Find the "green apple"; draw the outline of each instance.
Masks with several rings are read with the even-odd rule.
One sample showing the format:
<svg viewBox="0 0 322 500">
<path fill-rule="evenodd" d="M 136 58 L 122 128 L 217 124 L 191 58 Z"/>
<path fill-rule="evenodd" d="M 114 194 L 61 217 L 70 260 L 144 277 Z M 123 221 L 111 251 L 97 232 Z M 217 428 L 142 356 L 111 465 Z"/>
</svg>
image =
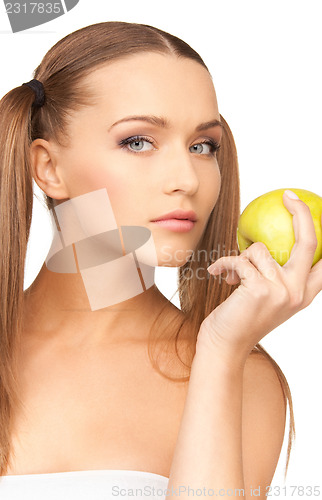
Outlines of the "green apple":
<svg viewBox="0 0 322 500">
<path fill-rule="evenodd" d="M 293 246 L 295 242 L 295 238 L 292 220 L 293 216 L 284 205 L 283 200 L 283 194 L 285 189 L 289 189 L 295 193 L 302 201 L 308 205 L 312 216 L 318 243 L 313 259 L 312 266 L 322 257 L 322 233 L 321 229 L 322 197 L 312 192 L 302 189 L 284 188 L 271 191 L 264 194 L 255 199 L 246 206 L 239 219 L 237 231 L 237 237 L 240 253 L 255 242 L 262 242 L 265 244 L 273 258 L 282 266 L 286 263 L 289 258 Z"/>
</svg>

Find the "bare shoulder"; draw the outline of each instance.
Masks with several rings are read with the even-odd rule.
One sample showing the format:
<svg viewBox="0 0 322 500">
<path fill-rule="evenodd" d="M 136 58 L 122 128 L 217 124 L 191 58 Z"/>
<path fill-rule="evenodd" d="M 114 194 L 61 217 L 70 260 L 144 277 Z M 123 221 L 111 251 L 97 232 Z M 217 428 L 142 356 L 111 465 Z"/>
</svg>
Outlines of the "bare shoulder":
<svg viewBox="0 0 322 500">
<path fill-rule="evenodd" d="M 250 415 L 245 415 L 250 419 L 252 414 L 264 417 L 264 412 L 267 416 L 265 420 L 284 429 L 286 414 L 286 403 L 282 386 L 276 371 L 273 365 L 265 355 L 259 352 L 252 352 L 249 356 L 245 365 L 243 383 L 243 407 L 245 411 L 251 411 Z"/>
<path fill-rule="evenodd" d="M 266 487 L 270 485 L 279 459 L 284 437 L 286 418 L 286 404 L 281 383 L 273 365 L 264 354 L 258 352 L 250 354 L 246 362 L 244 371 L 243 386 L 242 429 L 243 455 L 243 464 L 246 492 L 251 485 L 261 488 L 261 495 L 266 493 Z"/>
<path fill-rule="evenodd" d="M 253 390 L 258 384 L 262 384 L 264 383 L 268 384 L 267 389 L 276 389 L 272 392 L 279 392 L 283 400 L 283 392 L 281 384 L 275 368 L 271 362 L 264 354 L 259 351 L 252 351 L 248 357 L 246 361 L 244 372 L 244 388 L 246 389 Z"/>
</svg>

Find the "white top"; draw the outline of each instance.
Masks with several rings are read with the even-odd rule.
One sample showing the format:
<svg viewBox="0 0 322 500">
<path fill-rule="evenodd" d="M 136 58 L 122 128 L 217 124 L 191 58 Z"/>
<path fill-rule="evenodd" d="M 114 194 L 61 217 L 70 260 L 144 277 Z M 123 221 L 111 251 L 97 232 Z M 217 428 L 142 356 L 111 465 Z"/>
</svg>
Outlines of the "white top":
<svg viewBox="0 0 322 500">
<path fill-rule="evenodd" d="M 88 470 L 80 471 L 19 475 L 0 476 L 0 500 L 106 500 L 115 499 L 148 500 L 152 499 L 163 500 L 168 497 L 167 488 L 169 478 L 155 473 L 141 471 L 123 470 Z"/>
</svg>

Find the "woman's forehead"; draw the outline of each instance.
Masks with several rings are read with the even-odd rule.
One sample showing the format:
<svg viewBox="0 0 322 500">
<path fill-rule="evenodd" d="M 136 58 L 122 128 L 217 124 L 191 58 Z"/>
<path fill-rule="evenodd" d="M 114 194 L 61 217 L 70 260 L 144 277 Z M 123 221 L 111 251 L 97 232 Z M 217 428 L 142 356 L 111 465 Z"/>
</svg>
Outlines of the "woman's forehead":
<svg viewBox="0 0 322 500">
<path fill-rule="evenodd" d="M 212 79 L 207 69 L 195 61 L 187 58 L 180 58 L 171 54 L 161 54 L 150 52 L 136 54 L 104 64 L 87 76 L 83 83 L 95 96 L 96 106 L 107 109 L 112 115 L 114 110 L 122 114 L 154 114 L 158 115 L 173 111 L 196 108 L 209 108 L 209 115 L 219 114 L 215 90 Z"/>
<path fill-rule="evenodd" d="M 120 58 L 106 63 L 94 70 L 84 79 L 84 83 L 90 86 L 94 85 L 98 94 L 108 87 L 113 87 L 113 89 L 132 88 L 137 91 L 141 89 L 143 90 L 151 85 L 157 85 L 158 89 L 162 88 L 181 87 L 186 90 L 192 89 L 196 92 L 208 90 L 214 92 L 214 87 L 212 79 L 208 71 L 199 63 L 191 59 L 170 54 L 163 54 L 152 52 L 140 53 Z"/>
</svg>

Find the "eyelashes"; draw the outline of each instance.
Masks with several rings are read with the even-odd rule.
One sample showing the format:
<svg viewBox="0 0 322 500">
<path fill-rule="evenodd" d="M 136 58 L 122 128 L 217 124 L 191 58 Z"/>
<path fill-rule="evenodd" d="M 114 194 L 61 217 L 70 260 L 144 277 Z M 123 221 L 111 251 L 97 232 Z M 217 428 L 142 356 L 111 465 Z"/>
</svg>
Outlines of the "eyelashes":
<svg viewBox="0 0 322 500">
<path fill-rule="evenodd" d="M 123 139 L 118 143 L 120 147 L 136 154 L 142 152 L 146 152 L 147 150 L 143 151 L 139 149 L 136 150 L 128 147 L 130 144 L 135 143 L 146 142 L 152 145 L 154 144 L 152 140 L 145 136 L 136 135 Z M 209 139 L 204 140 L 194 144 L 191 148 L 201 144 L 209 145 L 210 152 L 205 154 L 214 156 L 221 146 L 218 142 L 214 140 L 209 138 Z M 151 150 L 154 148 L 152 148 L 148 150 Z"/>
</svg>

